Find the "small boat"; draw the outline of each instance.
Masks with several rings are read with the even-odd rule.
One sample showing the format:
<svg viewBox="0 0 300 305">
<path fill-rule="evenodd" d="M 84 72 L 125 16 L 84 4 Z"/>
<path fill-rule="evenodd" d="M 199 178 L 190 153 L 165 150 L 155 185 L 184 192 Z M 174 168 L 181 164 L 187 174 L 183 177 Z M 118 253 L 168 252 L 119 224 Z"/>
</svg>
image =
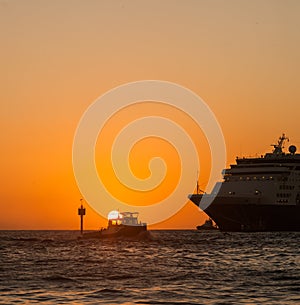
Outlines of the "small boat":
<svg viewBox="0 0 300 305">
<path fill-rule="evenodd" d="M 120 238 L 143 237 L 147 235 L 147 224 L 138 221 L 138 212 L 127 212 L 111 211 L 108 216 L 108 226 L 106 229 L 102 228 L 98 231 L 84 233 L 78 238 L 83 239 L 90 239 L 94 238 L 97 239 Z"/>
<path fill-rule="evenodd" d="M 196 227 L 198 231 L 199 230 L 218 230 L 218 227 L 217 226 L 213 224 L 213 222 L 211 218 L 210 218 L 208 219 L 207 219 L 203 225 L 200 225 Z"/>
</svg>

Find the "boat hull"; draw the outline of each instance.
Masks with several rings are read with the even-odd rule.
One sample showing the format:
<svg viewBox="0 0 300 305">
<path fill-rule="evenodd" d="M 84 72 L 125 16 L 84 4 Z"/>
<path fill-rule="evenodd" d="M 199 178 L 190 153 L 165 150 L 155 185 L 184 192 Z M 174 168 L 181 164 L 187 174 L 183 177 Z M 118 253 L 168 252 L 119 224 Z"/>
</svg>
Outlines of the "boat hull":
<svg viewBox="0 0 300 305">
<path fill-rule="evenodd" d="M 254 201 L 249 200 L 247 203 L 243 198 L 236 199 L 225 197 L 217 196 L 214 200 L 204 211 L 209 217 L 213 219 L 221 231 L 234 231 L 238 232 L 249 231 L 300 231 L 300 205 L 287 205 L 271 204 L 257 203 Z M 194 195 L 189 196 L 190 200 L 198 206 L 203 195 L 194 194 Z"/>
<path fill-rule="evenodd" d="M 138 236 L 142 234 L 147 231 L 147 226 L 145 225 L 136 225 L 138 226 L 132 225 L 133 226 L 125 225 L 120 225 L 118 226 L 116 225 L 100 231 L 89 232 L 85 233 L 80 237 L 83 239 L 100 239 L 121 238 L 129 238 Z"/>
</svg>

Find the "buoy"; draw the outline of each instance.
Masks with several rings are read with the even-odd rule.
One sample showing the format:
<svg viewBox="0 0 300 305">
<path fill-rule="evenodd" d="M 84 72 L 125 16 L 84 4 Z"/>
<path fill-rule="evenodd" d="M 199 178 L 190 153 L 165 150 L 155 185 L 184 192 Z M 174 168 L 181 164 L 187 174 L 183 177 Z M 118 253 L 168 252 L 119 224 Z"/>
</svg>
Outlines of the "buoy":
<svg viewBox="0 0 300 305">
<path fill-rule="evenodd" d="M 78 210 L 78 214 L 80 217 L 80 231 L 82 235 L 83 233 L 83 217 L 86 213 L 86 211 L 82 204 L 82 200 L 84 199 L 80 199 L 81 203 L 80 209 L 79 207 Z"/>
</svg>

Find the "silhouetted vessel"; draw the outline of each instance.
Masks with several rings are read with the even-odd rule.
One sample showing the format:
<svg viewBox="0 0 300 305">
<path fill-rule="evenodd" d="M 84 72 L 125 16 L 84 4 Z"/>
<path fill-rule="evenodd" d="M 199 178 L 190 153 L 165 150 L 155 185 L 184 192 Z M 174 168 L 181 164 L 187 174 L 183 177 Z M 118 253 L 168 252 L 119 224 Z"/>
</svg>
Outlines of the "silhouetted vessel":
<svg viewBox="0 0 300 305">
<path fill-rule="evenodd" d="M 213 222 L 211 218 L 207 219 L 203 225 L 196 226 L 197 230 L 204 231 L 213 231 L 218 230 L 218 227 L 217 226 L 213 224 Z"/>
<path fill-rule="evenodd" d="M 237 158 L 236 163 L 223 171 L 224 178 L 224 182 L 217 182 L 211 194 L 195 194 L 189 195 L 190 200 L 199 206 L 200 202 L 203 197 L 214 198 L 212 202 L 204 211 L 208 216 L 212 218 L 221 231 L 300 231 L 300 154 L 296 154 L 296 148 L 293 144 L 289 148 L 289 153 L 283 152 L 283 145 L 287 139 L 284 134 L 279 138 L 278 144 L 272 145 L 274 149 L 272 153 L 266 153 L 264 156 L 252 158 Z"/>
<path fill-rule="evenodd" d="M 123 238 L 142 237 L 143 234 L 147 233 L 147 223 L 142 223 L 138 221 L 138 212 L 127 212 L 111 211 L 108 216 L 108 227 L 105 229 L 102 228 L 101 230 L 92 232 L 87 232 L 82 234 L 80 238 L 85 239 L 97 238 L 101 239 L 114 238 Z"/>
</svg>

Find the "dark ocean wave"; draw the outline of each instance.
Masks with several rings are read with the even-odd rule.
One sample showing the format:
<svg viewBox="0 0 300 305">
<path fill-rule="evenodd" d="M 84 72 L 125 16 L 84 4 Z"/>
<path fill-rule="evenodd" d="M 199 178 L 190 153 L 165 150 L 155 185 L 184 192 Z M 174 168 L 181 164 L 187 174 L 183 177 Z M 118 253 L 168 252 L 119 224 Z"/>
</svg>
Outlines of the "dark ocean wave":
<svg viewBox="0 0 300 305">
<path fill-rule="evenodd" d="M 49 275 L 51 276 L 47 276 L 41 279 L 48 281 L 61 282 L 74 282 L 75 280 L 71 278 L 65 276 L 59 275 Z"/>
<path fill-rule="evenodd" d="M 111 241 L 89 240 L 77 240 L 78 232 L 72 231 L 0 231 L 0 304 L 30 303 L 59 304 L 153 304 L 246 304 L 289 305 L 299 303 L 300 275 L 300 233 L 230 233 L 212 232 L 206 233 L 195 231 L 152 231 L 153 240 L 117 240 Z"/>
</svg>

